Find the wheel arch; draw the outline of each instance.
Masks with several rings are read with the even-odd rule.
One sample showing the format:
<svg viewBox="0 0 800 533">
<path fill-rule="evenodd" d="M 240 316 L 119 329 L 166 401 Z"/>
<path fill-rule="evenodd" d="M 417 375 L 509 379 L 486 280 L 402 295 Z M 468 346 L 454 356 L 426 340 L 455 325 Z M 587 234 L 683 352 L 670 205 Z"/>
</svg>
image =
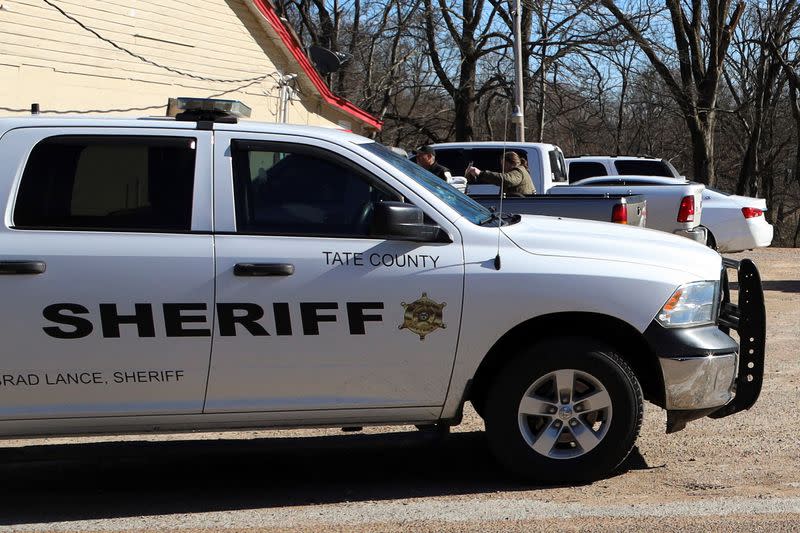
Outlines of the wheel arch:
<svg viewBox="0 0 800 533">
<path fill-rule="evenodd" d="M 715 234 L 706 226 L 701 224 L 706 230 L 707 234 L 706 245 L 713 250 L 719 251 L 719 243 L 717 242 Z"/>
<path fill-rule="evenodd" d="M 467 397 L 480 414 L 493 377 L 503 364 L 517 355 L 522 347 L 543 339 L 558 337 L 586 337 L 596 339 L 612 347 L 631 368 L 639 381 L 646 399 L 657 405 L 664 405 L 664 388 L 662 372 L 656 355 L 651 349 L 641 333 L 629 324 L 617 318 L 597 313 L 579 312 L 565 312 L 539 316 L 521 323 L 504 334 L 492 347 L 479 365 L 473 378 Z"/>
</svg>

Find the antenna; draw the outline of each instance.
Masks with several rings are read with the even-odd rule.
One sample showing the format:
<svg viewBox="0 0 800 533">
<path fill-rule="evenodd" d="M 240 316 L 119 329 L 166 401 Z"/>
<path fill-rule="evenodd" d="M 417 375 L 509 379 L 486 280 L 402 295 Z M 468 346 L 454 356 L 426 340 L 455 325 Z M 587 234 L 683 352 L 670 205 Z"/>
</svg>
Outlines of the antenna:
<svg viewBox="0 0 800 533">
<path fill-rule="evenodd" d="M 505 179 L 501 179 L 500 184 L 500 194 L 498 214 L 497 254 L 494 260 L 494 265 L 496 270 L 500 270 L 501 266 L 500 249 L 500 241 L 502 230 L 502 225 L 503 221 L 502 217 L 503 211 L 504 183 Z M 506 101 L 506 108 L 504 124 L 504 136 L 501 160 L 501 175 L 505 173 L 505 161 L 507 137 L 508 133 L 508 127 L 509 103 Z"/>
</svg>

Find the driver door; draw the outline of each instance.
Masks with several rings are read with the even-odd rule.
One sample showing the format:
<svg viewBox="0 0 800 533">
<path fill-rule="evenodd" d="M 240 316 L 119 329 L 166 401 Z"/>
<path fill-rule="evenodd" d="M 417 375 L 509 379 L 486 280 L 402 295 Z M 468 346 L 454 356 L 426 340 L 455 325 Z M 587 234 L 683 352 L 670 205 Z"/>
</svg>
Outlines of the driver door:
<svg viewBox="0 0 800 533">
<path fill-rule="evenodd" d="M 318 417 L 335 419 L 341 410 L 427 407 L 435 413 L 444 402 L 457 344 L 463 286 L 464 264 L 459 235 L 451 230 L 454 242 L 421 243 L 369 236 L 374 203 L 406 198 L 381 177 L 382 169 L 339 146 L 301 137 L 253 135 L 221 132 L 216 137 L 215 226 L 217 324 L 205 412 L 270 411 L 274 412 L 319 411 Z M 420 315 L 434 319 L 435 328 L 420 327 Z"/>
</svg>

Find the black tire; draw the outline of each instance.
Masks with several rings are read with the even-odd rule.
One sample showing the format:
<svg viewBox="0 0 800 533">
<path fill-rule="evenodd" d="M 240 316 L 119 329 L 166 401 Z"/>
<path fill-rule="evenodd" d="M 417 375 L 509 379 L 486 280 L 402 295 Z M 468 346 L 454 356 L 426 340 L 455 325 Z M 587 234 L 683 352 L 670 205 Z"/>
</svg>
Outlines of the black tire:
<svg viewBox="0 0 800 533">
<path fill-rule="evenodd" d="M 707 238 L 706 245 L 713 250 L 717 251 L 718 249 L 716 240 L 714 236 L 708 228 L 706 228 L 707 234 Z"/>
<path fill-rule="evenodd" d="M 589 338 L 558 338 L 539 342 L 514 358 L 497 373 L 488 391 L 485 414 L 486 429 L 490 448 L 499 462 L 512 473 L 526 480 L 562 483 L 597 479 L 613 472 L 625 459 L 633 448 L 641 426 L 643 413 L 643 395 L 638 380 L 628 365 L 608 346 Z M 520 414 L 523 395 L 538 398 L 554 398 L 552 410 L 558 407 L 557 414 L 544 416 Z M 562 404 L 555 387 L 556 379 L 550 376 L 568 376 L 574 373 L 570 404 Z M 593 405 L 610 405 L 591 413 L 592 402 L 587 398 L 604 389 L 607 395 Z M 588 427 L 593 433 L 588 436 L 591 448 L 582 446 L 575 435 L 581 433 L 585 439 Z M 552 447 L 548 448 L 550 441 L 544 431 L 559 435 Z M 534 449 L 534 444 L 550 450 L 547 456 Z M 533 392 L 528 389 L 538 383 L 542 383 Z M 533 439 L 533 445 L 525 439 Z M 573 423 L 576 433 L 570 428 Z"/>
</svg>

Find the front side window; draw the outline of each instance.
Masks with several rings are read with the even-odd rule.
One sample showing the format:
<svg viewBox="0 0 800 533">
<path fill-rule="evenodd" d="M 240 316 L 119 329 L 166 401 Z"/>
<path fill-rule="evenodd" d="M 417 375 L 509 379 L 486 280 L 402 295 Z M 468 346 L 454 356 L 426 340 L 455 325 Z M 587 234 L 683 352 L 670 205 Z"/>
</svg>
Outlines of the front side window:
<svg viewBox="0 0 800 533">
<path fill-rule="evenodd" d="M 237 231 L 247 233 L 281 234 L 319 236 L 352 236 L 361 237 L 369 235 L 374 205 L 380 201 L 401 200 L 400 196 L 379 185 L 362 170 L 325 152 L 308 147 L 278 143 L 233 141 L 233 169 L 235 193 Z"/>
<path fill-rule="evenodd" d="M 20 229 L 62 229 L 108 231 L 190 231 L 195 165 L 196 139 L 181 137 L 87 136 L 58 136 L 43 140 L 32 150 L 22 177 L 13 215 L 14 227 Z"/>
<path fill-rule="evenodd" d="M 474 200 L 413 162 L 398 155 L 379 143 L 372 142 L 359 145 L 394 167 L 436 196 L 461 215 L 476 225 L 492 219 L 492 212 Z"/>
</svg>

